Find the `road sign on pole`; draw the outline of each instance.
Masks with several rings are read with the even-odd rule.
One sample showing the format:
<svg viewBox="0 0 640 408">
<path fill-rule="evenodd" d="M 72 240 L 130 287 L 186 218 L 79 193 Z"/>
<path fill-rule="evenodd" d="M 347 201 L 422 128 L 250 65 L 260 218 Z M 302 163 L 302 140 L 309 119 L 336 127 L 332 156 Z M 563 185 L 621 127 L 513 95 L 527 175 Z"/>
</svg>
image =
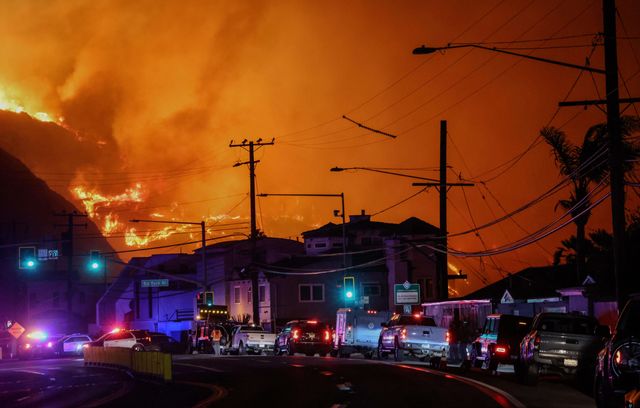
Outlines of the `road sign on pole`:
<svg viewBox="0 0 640 408">
<path fill-rule="evenodd" d="M 148 279 L 146 280 L 141 280 L 141 287 L 144 288 L 167 287 L 169 286 L 169 280 L 167 279 Z"/>
<path fill-rule="evenodd" d="M 25 328 L 18 323 L 16 321 L 8 330 L 8 331 L 13 337 L 17 339 L 18 338 L 25 332 Z"/>
<path fill-rule="evenodd" d="M 420 284 L 412 284 L 407 281 L 402 284 L 394 284 L 394 300 L 396 305 L 413 305 L 420 304 Z"/>
</svg>

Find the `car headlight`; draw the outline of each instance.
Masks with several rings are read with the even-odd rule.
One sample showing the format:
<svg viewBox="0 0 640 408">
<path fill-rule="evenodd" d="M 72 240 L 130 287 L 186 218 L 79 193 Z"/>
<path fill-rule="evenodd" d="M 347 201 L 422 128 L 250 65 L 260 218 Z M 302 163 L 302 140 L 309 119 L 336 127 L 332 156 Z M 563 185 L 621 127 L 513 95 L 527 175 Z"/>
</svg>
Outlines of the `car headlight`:
<svg viewBox="0 0 640 408">
<path fill-rule="evenodd" d="M 640 343 L 636 342 L 628 342 L 630 343 L 625 343 L 620 346 L 614 351 L 612 365 L 614 373 L 619 376 L 623 374 L 640 373 Z"/>
</svg>

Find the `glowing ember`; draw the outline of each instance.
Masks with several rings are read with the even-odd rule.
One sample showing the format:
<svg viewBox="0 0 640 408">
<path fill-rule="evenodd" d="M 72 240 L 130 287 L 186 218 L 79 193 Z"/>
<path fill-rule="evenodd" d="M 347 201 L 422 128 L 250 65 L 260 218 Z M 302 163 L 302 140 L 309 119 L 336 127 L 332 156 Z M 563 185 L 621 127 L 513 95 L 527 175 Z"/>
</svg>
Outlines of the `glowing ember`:
<svg viewBox="0 0 640 408">
<path fill-rule="evenodd" d="M 142 185 L 138 183 L 133 187 L 125 190 L 125 192 L 121 194 L 112 196 L 105 196 L 95 191 L 90 191 L 84 187 L 80 186 L 73 188 L 72 191 L 77 199 L 81 200 L 89 216 L 93 218 L 100 215 L 97 214 L 97 209 L 101 207 L 109 207 L 114 205 L 118 205 L 130 203 L 138 203 L 143 201 L 142 196 Z"/>
</svg>

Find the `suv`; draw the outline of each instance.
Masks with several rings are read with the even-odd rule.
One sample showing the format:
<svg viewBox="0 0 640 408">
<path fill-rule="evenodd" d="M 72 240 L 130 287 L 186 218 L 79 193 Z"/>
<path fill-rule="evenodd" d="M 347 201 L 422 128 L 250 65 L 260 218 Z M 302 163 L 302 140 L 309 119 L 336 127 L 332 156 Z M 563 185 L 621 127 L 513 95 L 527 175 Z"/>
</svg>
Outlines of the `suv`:
<svg viewBox="0 0 640 408">
<path fill-rule="evenodd" d="M 597 407 L 603 407 L 622 406 L 624 394 L 635 389 L 640 389 L 640 295 L 635 295 L 628 301 L 619 318 L 613 335 L 598 355 L 595 371 L 594 391 Z"/>
<path fill-rule="evenodd" d="M 52 357 L 54 354 L 54 346 L 60 337 L 61 336 L 49 336 L 48 334 L 41 331 L 33 331 L 21 336 L 18 341 L 17 355 L 19 359 L 25 359 L 37 357 Z"/>
<path fill-rule="evenodd" d="M 481 367 L 492 371 L 496 371 L 499 364 L 516 364 L 518 359 L 520 343 L 524 336 L 528 333 L 531 326 L 532 318 L 520 316 L 504 314 L 495 314 L 487 316 L 482 332 L 471 346 L 469 357 L 470 363 L 477 368 Z"/>
<path fill-rule="evenodd" d="M 331 351 L 332 334 L 328 325 L 314 320 L 297 320 L 288 322 L 275 339 L 274 354 L 279 355 L 285 353 L 292 355 L 297 352 L 306 354 L 308 356 L 312 356 L 317 352 L 322 358 Z"/>
<path fill-rule="evenodd" d="M 573 377 L 593 372 L 597 352 L 601 349 L 609 333 L 609 327 L 599 325 L 595 318 L 577 314 L 553 313 L 544 312 L 537 315 L 533 323 L 531 331 L 525 336 L 520 345 L 520 361 L 516 369 L 516 375 L 523 383 L 536 384 L 540 372 L 554 372 Z"/>
<path fill-rule="evenodd" d="M 151 345 L 151 335 L 152 333 L 145 330 L 131 330 L 115 329 L 115 330 L 102 336 L 98 339 L 87 344 L 87 347 L 122 348 L 127 348 L 136 351 L 144 351 L 148 348 L 154 349 Z"/>
<path fill-rule="evenodd" d="M 83 345 L 88 343 L 92 341 L 92 340 L 88 335 L 84 334 L 80 334 L 76 333 L 62 337 L 61 339 L 56 342 L 54 346 L 55 352 L 58 356 L 62 356 L 68 354 L 82 354 Z"/>
</svg>

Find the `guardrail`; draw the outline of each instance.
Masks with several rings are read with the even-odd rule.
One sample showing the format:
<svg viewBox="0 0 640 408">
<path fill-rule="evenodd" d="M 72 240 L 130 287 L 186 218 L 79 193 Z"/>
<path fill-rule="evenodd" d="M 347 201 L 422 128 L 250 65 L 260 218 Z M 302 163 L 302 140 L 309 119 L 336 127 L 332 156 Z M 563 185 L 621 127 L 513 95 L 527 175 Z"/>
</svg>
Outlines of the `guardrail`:
<svg viewBox="0 0 640 408">
<path fill-rule="evenodd" d="M 97 366 L 123 368 L 131 371 L 134 373 L 161 379 L 165 381 L 172 381 L 172 359 L 171 354 L 151 351 L 134 351 L 130 349 L 118 348 L 86 347 L 84 350 L 84 362 L 85 366 Z"/>
</svg>

